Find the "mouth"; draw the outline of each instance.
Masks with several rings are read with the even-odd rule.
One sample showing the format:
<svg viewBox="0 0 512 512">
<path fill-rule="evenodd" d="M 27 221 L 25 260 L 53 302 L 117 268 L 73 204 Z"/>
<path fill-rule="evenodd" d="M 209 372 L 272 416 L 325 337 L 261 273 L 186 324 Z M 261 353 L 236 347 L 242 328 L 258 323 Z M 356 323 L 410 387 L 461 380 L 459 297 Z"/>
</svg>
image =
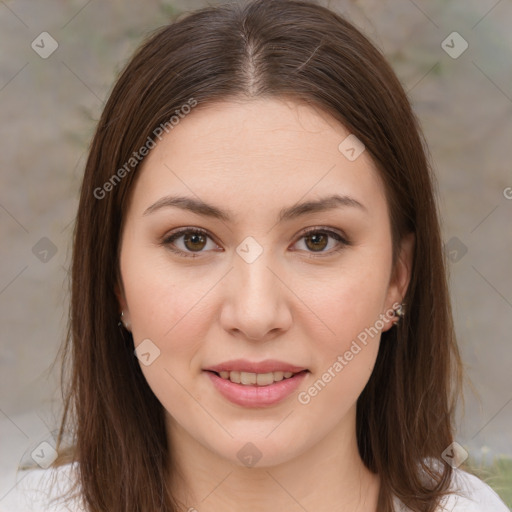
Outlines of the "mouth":
<svg viewBox="0 0 512 512">
<path fill-rule="evenodd" d="M 267 361 L 263 363 L 226 363 L 213 368 L 203 370 L 203 374 L 209 377 L 208 381 L 212 384 L 214 389 L 225 399 L 238 406 L 249 408 L 262 408 L 279 404 L 294 393 L 310 372 L 306 369 L 285 364 L 275 364 Z M 229 369 L 238 365 L 239 369 Z M 245 371 L 247 370 L 260 370 L 258 371 Z"/>
<path fill-rule="evenodd" d="M 202 369 L 215 390 L 227 400 L 237 405 L 245 407 L 264 407 L 273 405 L 283 401 L 295 392 L 310 371 L 304 367 L 294 365 L 283 361 L 272 359 L 257 362 L 244 359 L 235 359 Z"/>
</svg>

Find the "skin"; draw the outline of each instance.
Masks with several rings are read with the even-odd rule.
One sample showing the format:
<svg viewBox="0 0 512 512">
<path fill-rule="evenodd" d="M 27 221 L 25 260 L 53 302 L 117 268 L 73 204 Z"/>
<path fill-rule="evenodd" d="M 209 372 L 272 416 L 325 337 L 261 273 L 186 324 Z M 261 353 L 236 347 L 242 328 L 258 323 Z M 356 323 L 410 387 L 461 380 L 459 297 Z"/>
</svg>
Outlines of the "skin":
<svg viewBox="0 0 512 512">
<path fill-rule="evenodd" d="M 149 366 L 140 365 L 148 384 L 165 408 L 169 444 L 181 479 L 172 484 L 186 511 L 190 506 L 201 512 L 233 510 L 250 512 L 277 509 L 291 511 L 376 511 L 379 479 L 365 468 L 357 450 L 355 424 L 356 401 L 372 373 L 380 341 L 380 332 L 307 404 L 298 403 L 297 394 L 309 388 L 348 349 L 357 336 L 403 299 L 410 277 L 413 237 L 404 238 L 397 266 L 392 268 L 391 230 L 383 183 L 367 151 L 351 162 L 337 148 L 350 133 L 332 117 L 305 104 L 279 99 L 251 99 L 196 106 L 149 154 L 136 181 L 123 226 L 120 261 L 122 282 L 116 290 L 127 327 L 132 331 L 135 347 L 148 337 L 161 353 Z M 254 360 L 277 359 L 310 369 L 298 391 L 277 405 L 253 409 L 234 405 L 217 392 L 202 368 L 235 358 Z M 346 206 L 277 223 L 280 209 L 334 193 L 349 195 L 364 205 L 365 209 Z M 199 198 L 233 214 L 233 221 L 223 221 L 173 207 L 164 207 L 144 216 L 146 209 L 168 194 Z M 174 246 L 197 257 L 176 255 L 162 241 L 171 231 L 185 227 L 203 228 L 211 235 L 201 243 L 184 243 L 184 236 L 174 241 Z M 307 243 L 303 230 L 313 227 L 327 228 L 348 238 L 352 243 L 333 253 L 339 242 L 329 236 L 327 245 Z M 247 263 L 235 250 L 248 235 L 254 238 L 264 251 L 253 263 Z M 246 467 L 236 454 L 250 441 L 262 455 L 254 467 Z M 382 330 L 392 328 L 393 320 L 386 320 Z"/>
</svg>

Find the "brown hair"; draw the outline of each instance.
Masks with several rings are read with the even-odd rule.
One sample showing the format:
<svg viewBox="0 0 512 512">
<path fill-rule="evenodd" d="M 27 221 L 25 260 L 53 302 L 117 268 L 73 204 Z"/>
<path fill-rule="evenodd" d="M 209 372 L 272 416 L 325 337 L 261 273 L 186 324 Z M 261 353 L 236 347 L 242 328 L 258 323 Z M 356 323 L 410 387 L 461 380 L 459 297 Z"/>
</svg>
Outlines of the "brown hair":
<svg viewBox="0 0 512 512">
<path fill-rule="evenodd" d="M 394 263 L 402 237 L 412 231 L 416 240 L 411 280 L 404 301 L 408 305 L 406 316 L 397 327 L 383 333 L 375 368 L 357 403 L 357 439 L 361 457 L 368 468 L 380 475 L 379 512 L 391 512 L 393 494 L 413 511 L 433 512 L 450 483 L 452 468 L 442 460 L 441 453 L 453 440 L 452 426 L 455 401 L 460 394 L 461 366 L 454 333 L 432 176 L 425 153 L 421 131 L 400 82 L 381 54 L 352 24 L 330 10 L 312 2 L 289 0 L 255 0 L 239 6 L 235 3 L 195 11 L 155 32 L 138 50 L 120 76 L 105 107 L 92 142 L 84 176 L 74 236 L 71 307 L 68 338 L 62 352 L 64 401 L 65 407 L 58 438 L 58 450 L 65 433 L 72 433 L 72 449 L 67 459 L 62 453 L 55 466 L 72 460 L 79 462 L 81 494 L 90 511 L 177 511 L 177 505 L 167 489 L 172 475 L 166 473 L 166 464 L 173 459 L 167 445 L 163 408 L 146 382 L 134 353 L 132 336 L 118 329 L 119 307 L 115 292 L 119 269 L 118 252 L 123 217 L 139 165 L 134 166 L 99 200 L 95 194 L 132 156 L 176 110 L 193 98 L 200 106 L 227 99 L 259 97 L 285 97 L 305 102 L 332 115 L 364 143 L 383 179 L 390 212 Z"/>
</svg>

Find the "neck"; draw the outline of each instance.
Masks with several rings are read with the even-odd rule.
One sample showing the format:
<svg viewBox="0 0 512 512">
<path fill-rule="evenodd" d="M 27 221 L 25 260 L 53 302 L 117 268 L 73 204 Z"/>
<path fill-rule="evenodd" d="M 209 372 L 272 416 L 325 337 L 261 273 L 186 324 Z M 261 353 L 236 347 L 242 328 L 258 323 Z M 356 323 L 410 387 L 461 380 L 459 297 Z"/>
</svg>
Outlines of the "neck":
<svg viewBox="0 0 512 512">
<path fill-rule="evenodd" d="M 245 467 L 218 455 L 199 443 L 168 417 L 168 429 L 170 433 L 171 458 L 175 469 L 172 473 L 174 477 L 173 493 L 185 511 L 212 512 L 255 512 L 279 509 L 295 512 L 313 511 L 318 512 L 329 512 L 336 510 L 347 512 L 376 512 L 379 489 L 379 478 L 365 467 L 358 452 L 355 431 L 355 409 L 353 421 L 348 422 L 331 432 L 306 451 L 280 464 L 264 466 L 257 464 L 252 467 Z"/>
</svg>

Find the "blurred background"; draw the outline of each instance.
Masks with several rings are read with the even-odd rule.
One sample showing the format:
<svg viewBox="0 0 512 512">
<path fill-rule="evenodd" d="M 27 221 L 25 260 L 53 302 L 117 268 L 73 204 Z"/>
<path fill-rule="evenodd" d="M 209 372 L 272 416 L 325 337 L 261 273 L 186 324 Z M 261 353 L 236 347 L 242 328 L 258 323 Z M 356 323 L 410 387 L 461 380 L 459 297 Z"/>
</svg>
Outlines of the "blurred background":
<svg viewBox="0 0 512 512">
<path fill-rule="evenodd" d="M 60 413 L 59 368 L 49 369 L 66 334 L 71 237 L 87 150 L 96 124 L 117 74 L 142 40 L 176 14 L 208 5 L 205 1 L 61 0 L 0 0 L 0 330 L 0 505 L 16 481 L 16 468 L 44 441 L 53 446 Z M 335 0 L 321 3 L 343 14 L 367 34 L 390 61 L 409 96 L 426 135 L 438 184 L 439 202 L 458 340 L 471 385 L 467 384 L 465 415 L 460 411 L 456 441 L 469 453 L 469 461 L 512 507 L 512 189 L 512 3 L 508 0 Z"/>
</svg>

